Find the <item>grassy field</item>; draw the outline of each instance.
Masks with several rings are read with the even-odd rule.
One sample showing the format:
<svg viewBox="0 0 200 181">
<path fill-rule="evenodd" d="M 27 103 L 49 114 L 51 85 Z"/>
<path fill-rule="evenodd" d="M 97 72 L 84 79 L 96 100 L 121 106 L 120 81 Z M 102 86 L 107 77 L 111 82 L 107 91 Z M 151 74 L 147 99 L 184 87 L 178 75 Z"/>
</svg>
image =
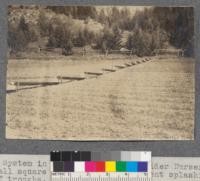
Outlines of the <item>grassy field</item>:
<svg viewBox="0 0 200 181">
<path fill-rule="evenodd" d="M 23 90 L 13 93 L 7 94 L 7 118 L 6 137 L 13 139 L 17 138 L 24 139 L 77 140 L 175 140 L 188 140 L 194 138 L 194 60 L 183 58 L 163 58 L 153 57 L 151 61 L 122 69 L 115 72 L 103 74 L 97 78 L 89 79 L 56 85 Z M 110 59 L 93 60 L 87 57 L 84 61 L 62 60 L 49 61 L 45 60 L 9 60 L 8 65 L 8 82 L 18 80 L 54 80 L 57 75 L 83 75 L 84 71 L 99 71 L 103 68 L 111 68 L 115 65 L 120 65 L 126 62 L 130 62 L 130 58 L 120 58 L 112 60 Z M 136 62 L 136 58 L 131 60 Z"/>
</svg>

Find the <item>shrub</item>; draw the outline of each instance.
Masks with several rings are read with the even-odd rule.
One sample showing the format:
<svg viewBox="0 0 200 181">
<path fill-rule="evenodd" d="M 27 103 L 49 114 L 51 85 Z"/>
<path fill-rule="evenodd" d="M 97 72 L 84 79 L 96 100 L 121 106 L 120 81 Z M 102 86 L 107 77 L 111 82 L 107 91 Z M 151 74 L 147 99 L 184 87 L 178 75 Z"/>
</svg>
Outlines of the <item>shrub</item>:
<svg viewBox="0 0 200 181">
<path fill-rule="evenodd" d="M 83 30 L 81 29 L 80 29 L 77 34 L 76 38 L 74 40 L 74 45 L 78 47 L 82 47 L 86 45 L 87 41 L 87 37 L 85 35 Z"/>
<path fill-rule="evenodd" d="M 21 17 L 18 25 L 14 24 L 8 23 L 8 45 L 11 49 L 11 53 L 12 52 L 24 51 L 29 43 L 34 41 L 38 40 L 39 35 L 38 35 L 37 31 L 34 27 L 30 29 L 28 23 L 26 23 L 25 19 L 22 15 Z"/>
<path fill-rule="evenodd" d="M 49 34 L 49 21 L 45 13 L 43 12 L 45 11 L 40 11 L 40 13 L 38 19 L 38 23 L 37 21 L 38 25 L 38 26 L 40 30 L 40 34 L 43 36 L 48 36 Z"/>
<path fill-rule="evenodd" d="M 112 29 L 107 27 L 105 29 L 104 27 L 103 33 L 98 36 L 96 41 L 97 43 L 97 48 L 101 49 L 105 54 L 106 50 L 116 50 L 120 48 L 121 38 L 121 34 L 120 30 L 117 26 L 113 26 L 113 28 Z"/>
<path fill-rule="evenodd" d="M 157 29 L 157 31 L 153 32 L 149 32 L 140 28 L 138 28 L 134 30 L 132 34 L 129 35 L 126 43 L 126 47 L 130 50 L 134 51 L 132 52 L 139 56 L 146 56 L 153 55 L 155 50 L 155 49 L 162 48 L 164 45 L 168 40 L 166 32 L 163 30 Z"/>
<path fill-rule="evenodd" d="M 52 22 L 51 30 L 49 36 L 49 38 L 47 46 L 55 48 L 60 48 L 64 49 L 64 55 L 71 54 L 73 45 L 72 40 L 73 35 L 72 30 L 72 21 L 70 17 L 67 18 L 66 21 L 60 21 L 62 20 L 58 17 L 60 16 L 55 16 L 57 17 L 53 18 L 51 24 Z"/>
<path fill-rule="evenodd" d="M 12 53 L 16 53 L 16 52 L 25 50 L 26 47 L 28 43 L 28 41 L 25 36 L 23 31 L 21 30 L 19 30 L 13 26 L 10 25 L 9 27 L 8 36 L 8 45 L 10 48 Z"/>
</svg>

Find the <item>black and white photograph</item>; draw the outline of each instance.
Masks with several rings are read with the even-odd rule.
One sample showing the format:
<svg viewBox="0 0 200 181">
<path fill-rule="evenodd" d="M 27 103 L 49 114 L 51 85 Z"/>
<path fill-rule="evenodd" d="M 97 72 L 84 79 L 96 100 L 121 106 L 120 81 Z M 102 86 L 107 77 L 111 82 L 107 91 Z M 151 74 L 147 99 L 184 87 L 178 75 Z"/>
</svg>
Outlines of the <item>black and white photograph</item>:
<svg viewBox="0 0 200 181">
<path fill-rule="evenodd" d="M 56 140 L 94 141 L 155 140 L 194 140 L 195 87 L 194 16 L 194 7 L 127 6 L 65 6 L 13 5 L 8 7 L 7 70 L 6 95 L 6 138 L 13 139 Z"/>
</svg>

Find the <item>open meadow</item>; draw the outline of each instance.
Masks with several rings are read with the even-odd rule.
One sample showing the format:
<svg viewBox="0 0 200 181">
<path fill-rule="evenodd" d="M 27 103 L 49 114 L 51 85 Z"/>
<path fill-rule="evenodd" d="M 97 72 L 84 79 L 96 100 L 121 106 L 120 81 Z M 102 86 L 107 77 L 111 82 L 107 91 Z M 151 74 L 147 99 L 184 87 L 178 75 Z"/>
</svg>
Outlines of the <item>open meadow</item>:
<svg viewBox="0 0 200 181">
<path fill-rule="evenodd" d="M 72 81 L 63 80 L 62 83 L 46 86 L 23 86 L 17 91 L 7 91 L 7 118 L 6 137 L 13 139 L 38 139 L 61 140 L 167 140 L 189 140 L 194 138 L 194 107 L 195 95 L 194 72 L 194 61 L 192 58 L 174 57 L 151 57 L 150 61 L 141 62 L 144 58 L 135 58 L 131 59 L 125 56 L 118 55 L 117 58 L 111 59 L 105 57 L 100 59 L 96 59 L 84 57 L 82 61 L 70 60 L 18 60 L 12 59 L 8 60 L 7 83 L 7 90 L 12 88 L 11 83 L 18 81 L 58 81 L 56 76 L 78 76 L 82 77 L 86 76 L 86 80 Z M 123 68 L 115 67 L 115 65 L 123 65 L 134 61 L 136 65 L 127 66 Z M 88 71 L 103 73 L 98 76 L 83 74 Z M 102 71 L 103 68 L 112 69 L 116 72 Z"/>
</svg>

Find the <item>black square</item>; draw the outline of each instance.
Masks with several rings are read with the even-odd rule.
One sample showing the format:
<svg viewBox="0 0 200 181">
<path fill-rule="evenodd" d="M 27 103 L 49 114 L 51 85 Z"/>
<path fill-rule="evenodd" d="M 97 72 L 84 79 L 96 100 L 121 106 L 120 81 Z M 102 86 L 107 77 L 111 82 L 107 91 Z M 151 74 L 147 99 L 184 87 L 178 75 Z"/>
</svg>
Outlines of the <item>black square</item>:
<svg viewBox="0 0 200 181">
<path fill-rule="evenodd" d="M 65 151 L 61 152 L 61 160 L 64 161 L 71 161 L 72 159 L 72 152 L 68 151 Z"/>
<path fill-rule="evenodd" d="M 79 151 L 76 151 L 72 152 L 72 161 L 80 161 L 80 152 Z"/>
<path fill-rule="evenodd" d="M 64 172 L 64 162 L 60 161 L 57 161 L 53 162 L 53 172 Z"/>
<path fill-rule="evenodd" d="M 50 154 L 50 160 L 53 161 L 61 161 L 61 152 L 59 151 L 52 151 Z"/>
<path fill-rule="evenodd" d="M 64 171 L 67 172 L 74 172 L 74 162 L 72 161 L 67 161 L 65 162 L 64 163 Z"/>
<path fill-rule="evenodd" d="M 87 151 L 83 151 L 82 153 L 81 151 L 81 161 L 91 161 L 91 152 Z"/>
</svg>

